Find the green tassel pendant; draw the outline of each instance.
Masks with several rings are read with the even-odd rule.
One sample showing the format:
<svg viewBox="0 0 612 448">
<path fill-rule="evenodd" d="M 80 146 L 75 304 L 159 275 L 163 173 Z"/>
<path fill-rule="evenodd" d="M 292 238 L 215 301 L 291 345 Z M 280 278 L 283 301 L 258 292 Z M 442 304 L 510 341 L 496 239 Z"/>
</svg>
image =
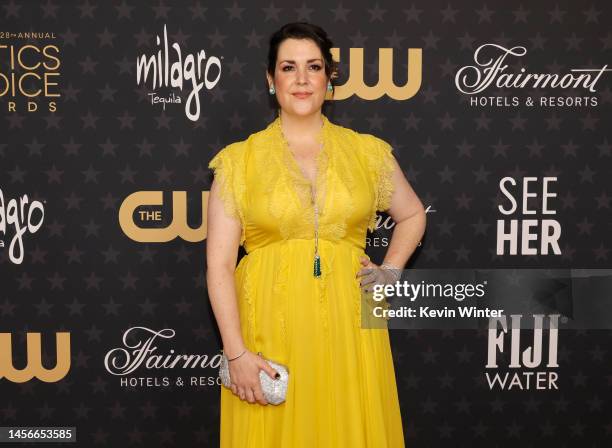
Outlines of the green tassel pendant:
<svg viewBox="0 0 612 448">
<path fill-rule="evenodd" d="M 320 257 L 317 253 L 314 258 L 314 276 L 316 277 L 320 277 L 321 275 L 321 270 Z"/>
</svg>

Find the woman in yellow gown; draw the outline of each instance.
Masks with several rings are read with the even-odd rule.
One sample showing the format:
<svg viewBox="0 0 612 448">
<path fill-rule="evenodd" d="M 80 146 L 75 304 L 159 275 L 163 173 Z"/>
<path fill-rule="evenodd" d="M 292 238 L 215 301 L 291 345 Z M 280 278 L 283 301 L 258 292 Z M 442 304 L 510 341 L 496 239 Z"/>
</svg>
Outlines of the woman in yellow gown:
<svg viewBox="0 0 612 448">
<path fill-rule="evenodd" d="M 396 224 L 384 264 L 402 268 L 420 241 L 425 225 L 425 212 L 384 140 L 369 134 L 362 134 L 330 122 L 321 111 L 327 89 L 333 91 L 331 44 L 324 31 L 314 25 L 299 23 L 286 25 L 271 37 L 268 77 L 271 94 L 275 94 L 280 106 L 279 116 L 264 129 L 222 149 L 208 165 L 216 171 L 208 203 L 207 278 L 209 295 L 230 365 L 232 390 L 221 387 L 220 447 L 289 448 L 359 448 L 404 447 L 404 437 L 388 330 L 361 328 L 361 289 L 372 285 L 359 279 L 367 270 L 375 275 L 370 279 L 385 278 L 386 267 L 374 265 L 364 252 L 367 229 L 374 230 L 377 211 L 388 211 Z M 275 406 L 266 403 L 259 386 L 259 369 L 274 377 L 275 372 L 257 353 L 289 367 L 289 382 L 285 402 Z M 314 275 L 315 250 L 320 257 L 320 275 Z M 236 266 L 238 246 L 243 245 L 247 253 Z"/>
</svg>

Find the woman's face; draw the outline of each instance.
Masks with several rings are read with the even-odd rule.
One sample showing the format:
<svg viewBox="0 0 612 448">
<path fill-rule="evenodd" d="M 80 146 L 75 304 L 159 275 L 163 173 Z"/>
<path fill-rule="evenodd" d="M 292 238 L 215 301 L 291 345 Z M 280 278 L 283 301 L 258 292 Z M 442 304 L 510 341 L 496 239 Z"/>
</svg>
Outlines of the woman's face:
<svg viewBox="0 0 612 448">
<path fill-rule="evenodd" d="M 310 39 L 296 39 L 291 38 L 283 40 L 278 49 L 274 80 L 267 74 L 269 85 L 273 84 L 276 90 L 276 96 L 281 108 L 285 111 L 297 115 L 309 115 L 320 110 L 325 98 L 328 80 L 325 70 L 324 59 L 318 46 Z"/>
</svg>

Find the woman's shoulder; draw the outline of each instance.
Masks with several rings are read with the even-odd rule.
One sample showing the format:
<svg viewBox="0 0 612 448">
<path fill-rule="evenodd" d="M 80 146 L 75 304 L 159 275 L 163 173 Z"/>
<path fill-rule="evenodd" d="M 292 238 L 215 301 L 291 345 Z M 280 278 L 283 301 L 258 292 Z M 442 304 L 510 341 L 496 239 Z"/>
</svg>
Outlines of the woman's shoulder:
<svg viewBox="0 0 612 448">
<path fill-rule="evenodd" d="M 209 168 L 215 168 L 220 165 L 224 165 L 225 164 L 234 166 L 240 163 L 244 159 L 245 145 L 245 140 L 239 141 L 228 144 L 220 149 L 213 157 L 209 163 Z"/>
<path fill-rule="evenodd" d="M 371 133 L 360 132 L 356 130 L 331 121 L 329 121 L 331 135 L 345 146 L 358 149 L 364 152 L 375 152 L 391 150 L 391 145 L 383 138 Z M 273 124 L 271 122 L 268 126 L 252 133 L 242 140 L 231 143 L 224 147 L 221 151 L 229 153 L 233 157 L 244 157 L 244 155 L 250 148 L 265 147 L 270 147 L 272 142 L 269 140 L 277 137 L 272 128 Z"/>
<path fill-rule="evenodd" d="M 378 154 L 382 152 L 388 152 L 392 151 L 391 145 L 383 138 L 371 133 L 362 132 L 337 124 L 333 124 L 334 131 L 344 143 L 349 145 L 353 148 L 357 148 L 361 152 L 365 153 L 366 156 L 370 156 Z"/>
<path fill-rule="evenodd" d="M 268 128 L 253 132 L 243 139 L 232 142 L 223 147 L 218 153 L 219 154 L 224 153 L 227 157 L 238 158 L 244 158 L 250 147 L 259 145 L 263 143 L 266 136 L 270 133 L 265 131 L 269 130 L 269 125 Z"/>
<path fill-rule="evenodd" d="M 249 159 L 249 154 L 262 151 L 264 149 L 271 149 L 273 145 L 279 143 L 274 141 L 275 135 L 272 127 L 273 123 L 269 123 L 266 127 L 259 130 L 254 131 L 245 138 L 226 145 L 217 153 L 218 157 L 230 159 L 236 163 L 245 162 Z"/>
<path fill-rule="evenodd" d="M 370 151 L 374 150 L 378 148 L 386 147 L 390 147 L 389 143 L 385 139 L 374 134 L 368 133 L 358 133 L 359 138 L 361 146 L 366 150 L 370 150 Z"/>
</svg>

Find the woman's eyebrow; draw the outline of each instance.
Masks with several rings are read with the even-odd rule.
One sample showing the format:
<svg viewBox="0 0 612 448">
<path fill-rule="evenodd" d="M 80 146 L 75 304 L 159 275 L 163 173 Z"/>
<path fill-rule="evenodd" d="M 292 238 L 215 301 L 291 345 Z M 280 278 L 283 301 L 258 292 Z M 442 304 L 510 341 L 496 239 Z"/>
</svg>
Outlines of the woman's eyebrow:
<svg viewBox="0 0 612 448">
<path fill-rule="evenodd" d="M 309 59 L 307 62 L 321 61 L 320 57 L 315 59 Z M 283 62 L 295 63 L 295 61 L 293 60 L 283 60 L 279 61 L 282 63 Z"/>
</svg>

